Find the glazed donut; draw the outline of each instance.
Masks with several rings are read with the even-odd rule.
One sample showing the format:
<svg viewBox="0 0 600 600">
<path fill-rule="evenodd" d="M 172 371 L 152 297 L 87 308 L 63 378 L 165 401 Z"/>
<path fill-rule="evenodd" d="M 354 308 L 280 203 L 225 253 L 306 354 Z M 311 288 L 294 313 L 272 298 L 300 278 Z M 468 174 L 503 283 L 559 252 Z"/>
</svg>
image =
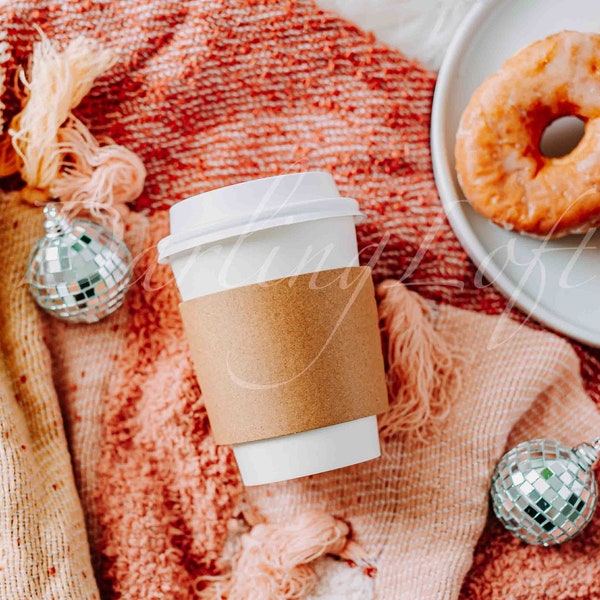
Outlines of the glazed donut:
<svg viewBox="0 0 600 600">
<path fill-rule="evenodd" d="M 506 61 L 498 72 L 488 77 L 474 93 L 462 115 L 456 139 L 455 154 L 458 179 L 466 198 L 479 213 L 501 226 L 534 236 L 560 237 L 570 233 L 582 233 L 600 224 L 600 34 L 563 31 L 528 46 Z M 554 120 L 565 115 L 576 115 L 585 122 L 585 132 L 578 145 L 568 155 L 550 159 L 540 152 L 540 141 L 545 128 Z"/>
</svg>

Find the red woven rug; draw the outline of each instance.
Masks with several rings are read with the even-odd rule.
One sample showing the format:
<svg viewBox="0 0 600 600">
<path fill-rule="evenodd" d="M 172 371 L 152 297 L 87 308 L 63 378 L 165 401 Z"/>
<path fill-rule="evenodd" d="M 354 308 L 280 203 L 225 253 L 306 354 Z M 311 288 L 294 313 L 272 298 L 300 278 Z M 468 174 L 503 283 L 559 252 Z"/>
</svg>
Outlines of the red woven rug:
<svg viewBox="0 0 600 600">
<path fill-rule="evenodd" d="M 107 134 L 139 154 L 149 171 L 146 188 L 135 209 L 152 212 L 151 221 L 165 223 L 159 212 L 188 195 L 257 177 L 314 169 L 330 170 L 343 195 L 357 198 L 369 219 L 358 228 L 363 263 L 382 248 L 374 269 L 376 279 L 395 276 L 428 298 L 485 313 L 503 312 L 506 302 L 475 271 L 445 220 L 433 180 L 429 148 L 429 115 L 436 74 L 377 43 L 373 37 L 329 14 L 322 13 L 311 2 L 223 1 L 110 0 L 106 1 L 14 1 L 0 8 L 0 21 L 15 52 L 11 65 L 24 64 L 38 35 L 33 26 L 39 25 L 49 37 L 66 41 L 80 33 L 96 38 L 120 53 L 120 61 L 83 102 L 76 114 L 91 122 L 94 133 Z M 517 598 L 510 590 L 518 569 L 521 577 L 535 577 L 546 560 L 552 570 L 580 559 L 568 546 L 558 552 L 520 546 L 492 522 L 481 541 L 463 591 L 463 598 Z M 212 513 L 195 512 L 195 519 L 206 518 L 206 559 L 185 567 L 200 573 L 211 573 L 236 492 L 224 496 L 206 487 L 204 497 Z M 98 566 L 107 597 L 144 597 L 126 594 L 121 586 L 127 566 L 114 557 L 119 547 L 106 522 L 105 536 L 93 541 L 96 553 L 106 559 Z M 132 498 L 159 497 L 165 469 L 153 464 L 113 501 L 124 507 L 131 506 Z M 213 465 L 219 478 L 226 474 L 233 491 L 238 489 L 228 453 L 216 453 L 206 439 L 206 422 L 197 426 L 208 479 Z M 597 403 L 600 399 L 600 351 L 576 345 L 588 391 Z M 131 321 L 131 336 L 143 337 L 155 315 L 149 293 L 135 292 L 132 306 L 148 308 L 148 317 Z M 151 385 L 142 372 L 132 375 L 131 403 L 146 393 L 139 385 Z M 600 529 L 597 518 L 585 540 L 591 547 L 599 541 Z M 113 434 L 126 417 L 116 409 L 106 431 Z M 540 589 L 529 598 L 559 598 Z M 186 552 L 190 543 L 182 529 L 180 552 Z M 162 343 L 147 342 L 156 353 L 165 351 Z M 155 461 L 168 453 L 168 440 L 159 454 L 150 456 Z M 145 552 L 142 544 L 131 551 L 135 555 Z M 585 584 L 580 598 L 591 597 Z M 177 302 L 173 290 L 165 301 Z M 185 390 L 191 399 L 197 391 Z M 166 507 L 176 513 L 181 507 Z"/>
</svg>

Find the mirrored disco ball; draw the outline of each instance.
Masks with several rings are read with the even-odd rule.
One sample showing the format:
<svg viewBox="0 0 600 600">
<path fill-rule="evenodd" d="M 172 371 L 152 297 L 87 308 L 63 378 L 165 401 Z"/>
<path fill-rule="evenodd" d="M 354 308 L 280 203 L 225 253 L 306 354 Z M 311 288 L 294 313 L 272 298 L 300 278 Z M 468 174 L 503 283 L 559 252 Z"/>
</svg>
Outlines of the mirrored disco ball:
<svg viewBox="0 0 600 600">
<path fill-rule="evenodd" d="M 131 279 L 131 255 L 125 243 L 100 224 L 84 219 L 76 219 L 71 222 L 59 214 L 55 206 L 47 205 L 44 210 L 46 217 L 44 227 L 46 232 L 32 250 L 26 276 L 32 295 L 39 306 L 57 318 L 72 322 L 96 322 L 115 311 L 122 303 Z"/>
<path fill-rule="evenodd" d="M 492 478 L 491 495 L 495 514 L 508 530 L 527 543 L 547 546 L 567 541 L 582 531 L 591 519 L 597 502 L 598 490 L 593 468 L 600 450 L 600 437 L 592 445 L 586 444 L 573 448 L 555 440 L 539 439 L 521 443 L 507 453 L 499 462 Z"/>
</svg>

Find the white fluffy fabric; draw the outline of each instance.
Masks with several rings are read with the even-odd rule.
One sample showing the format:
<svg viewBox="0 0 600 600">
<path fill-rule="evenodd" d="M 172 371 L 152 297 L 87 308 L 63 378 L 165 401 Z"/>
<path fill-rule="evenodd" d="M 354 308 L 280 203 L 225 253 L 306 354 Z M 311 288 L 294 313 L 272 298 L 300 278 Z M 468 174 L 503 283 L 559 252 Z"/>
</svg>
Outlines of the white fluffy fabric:
<svg viewBox="0 0 600 600">
<path fill-rule="evenodd" d="M 435 69 L 439 68 L 446 49 L 457 27 L 471 7 L 482 0 L 316 0 L 323 9 L 335 12 L 346 19 L 353 22 L 366 31 L 372 31 L 379 40 L 392 47 L 399 49 L 407 56 L 418 59 L 431 68 Z"/>
<path fill-rule="evenodd" d="M 318 577 L 318 583 L 316 588 L 306 600 L 372 600 L 374 596 L 374 589 L 375 579 L 364 574 L 363 569 L 358 566 L 351 569 L 346 562 L 327 557 L 323 557 L 316 562 L 314 567 Z"/>
</svg>

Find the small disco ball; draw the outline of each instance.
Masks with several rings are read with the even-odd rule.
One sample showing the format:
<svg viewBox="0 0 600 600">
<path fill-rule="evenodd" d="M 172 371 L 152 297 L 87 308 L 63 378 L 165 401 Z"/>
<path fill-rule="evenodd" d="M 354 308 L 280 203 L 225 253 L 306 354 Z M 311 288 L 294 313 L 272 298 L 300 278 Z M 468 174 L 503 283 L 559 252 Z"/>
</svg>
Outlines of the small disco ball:
<svg viewBox="0 0 600 600">
<path fill-rule="evenodd" d="M 526 543 L 547 546 L 561 543 L 571 539 L 583 530 L 591 519 L 597 502 L 598 490 L 593 468 L 600 452 L 600 437 L 591 444 L 585 444 L 572 448 L 558 441 L 541 439 L 523 442 L 505 454 L 498 464 L 492 478 L 491 495 L 494 512 L 507 529 Z"/>
<path fill-rule="evenodd" d="M 131 255 L 125 243 L 100 224 L 84 219 L 76 219 L 71 222 L 59 214 L 55 206 L 49 204 L 43 209 L 46 219 L 44 224 L 45 234 L 36 244 L 32 251 L 28 266 L 26 277 L 32 295 L 38 305 L 53 316 L 66 321 L 94 323 L 115 311 L 122 303 L 131 278 Z"/>
</svg>

